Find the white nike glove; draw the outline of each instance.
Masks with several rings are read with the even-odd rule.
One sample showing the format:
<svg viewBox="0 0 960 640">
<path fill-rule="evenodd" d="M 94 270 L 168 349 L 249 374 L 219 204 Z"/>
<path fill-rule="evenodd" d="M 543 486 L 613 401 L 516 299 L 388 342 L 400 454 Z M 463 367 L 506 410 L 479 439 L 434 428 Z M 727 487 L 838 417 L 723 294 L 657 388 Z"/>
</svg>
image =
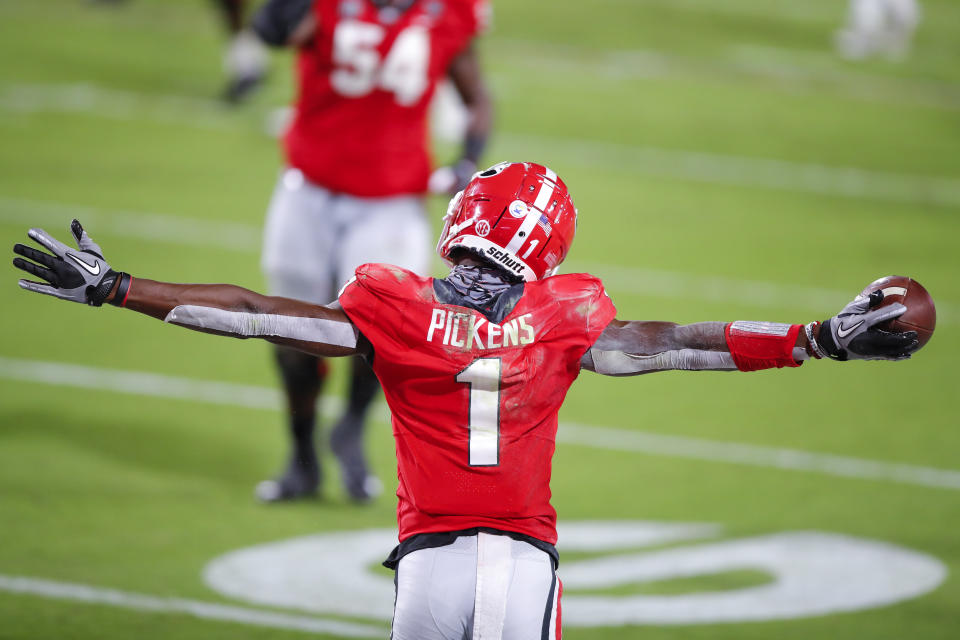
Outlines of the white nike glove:
<svg viewBox="0 0 960 640">
<path fill-rule="evenodd" d="M 808 327 L 807 336 L 816 336 L 810 345 L 818 355 L 842 361 L 858 359 L 867 360 L 900 360 L 909 358 L 919 345 L 916 331 L 896 332 L 880 329 L 879 325 L 899 317 L 906 311 L 906 307 L 899 303 L 878 307 L 883 299 L 883 292 L 878 290 L 867 296 L 858 296 L 844 307 L 839 314 L 821 323 L 811 323 Z"/>
<path fill-rule="evenodd" d="M 29 237 L 52 253 L 47 253 L 19 243 L 14 246 L 14 252 L 29 259 L 15 258 L 13 262 L 14 266 L 45 281 L 49 284 L 23 279 L 19 280 L 19 286 L 27 290 L 93 306 L 101 306 L 113 288 L 118 278 L 129 285 L 130 275 L 113 271 L 103 257 L 101 249 L 87 234 L 77 220 L 71 222 L 71 231 L 78 245 L 79 251 L 60 242 L 41 229 L 33 228 L 28 231 Z"/>
</svg>

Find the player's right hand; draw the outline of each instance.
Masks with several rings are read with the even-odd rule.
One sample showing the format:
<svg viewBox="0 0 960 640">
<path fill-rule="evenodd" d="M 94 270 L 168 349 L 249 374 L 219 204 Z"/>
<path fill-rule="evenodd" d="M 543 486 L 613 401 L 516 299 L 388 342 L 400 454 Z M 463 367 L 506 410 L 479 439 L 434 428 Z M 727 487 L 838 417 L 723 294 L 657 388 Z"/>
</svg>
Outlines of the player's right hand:
<svg viewBox="0 0 960 640">
<path fill-rule="evenodd" d="M 909 358 L 912 352 L 919 348 L 916 331 L 896 332 L 882 329 L 878 326 L 901 316 L 908 309 L 902 304 L 898 303 L 879 306 L 883 299 L 883 294 L 879 291 L 869 296 L 859 296 L 845 306 L 840 313 L 820 325 L 817 341 L 826 356 L 838 360 L 901 360 Z"/>
<path fill-rule="evenodd" d="M 19 280 L 19 286 L 27 290 L 93 306 L 101 306 L 108 296 L 120 274 L 112 269 L 102 256 L 102 250 L 88 235 L 77 220 L 71 222 L 71 231 L 77 243 L 79 251 L 60 242 L 40 228 L 29 229 L 28 236 L 51 253 L 47 253 L 19 243 L 14 246 L 13 252 L 28 259 L 18 258 L 13 259 L 14 266 L 44 281 L 40 282 L 24 279 Z"/>
</svg>

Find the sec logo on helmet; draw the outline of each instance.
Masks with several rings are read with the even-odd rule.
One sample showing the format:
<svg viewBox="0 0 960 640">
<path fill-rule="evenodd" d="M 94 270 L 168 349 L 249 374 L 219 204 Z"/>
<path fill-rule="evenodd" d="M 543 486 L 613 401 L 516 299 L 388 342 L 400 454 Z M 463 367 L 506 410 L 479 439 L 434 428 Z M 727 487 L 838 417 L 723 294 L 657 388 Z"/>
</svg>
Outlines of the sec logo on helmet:
<svg viewBox="0 0 960 640">
<path fill-rule="evenodd" d="M 508 272 L 523 280 L 534 281 L 552 275 L 566 256 L 575 234 L 577 213 L 565 183 L 549 167 L 531 162 L 499 163 L 475 175 L 465 189 L 451 200 L 437 247 L 438 254 L 449 262 L 452 250 L 462 248 L 503 267 Z"/>
</svg>

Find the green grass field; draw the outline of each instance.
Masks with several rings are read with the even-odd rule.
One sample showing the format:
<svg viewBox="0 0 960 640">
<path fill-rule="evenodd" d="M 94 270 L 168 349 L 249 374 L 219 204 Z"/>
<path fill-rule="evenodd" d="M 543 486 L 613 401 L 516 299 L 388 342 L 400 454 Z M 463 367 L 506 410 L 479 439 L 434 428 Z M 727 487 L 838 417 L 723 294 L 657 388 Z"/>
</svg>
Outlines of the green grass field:
<svg viewBox="0 0 960 640">
<path fill-rule="evenodd" d="M 831 316 L 868 281 L 895 272 L 921 280 L 938 302 L 939 326 L 931 345 L 905 364 L 810 362 L 798 370 L 737 374 L 666 373 L 631 380 L 584 375 L 567 396 L 554 468 L 553 491 L 562 526 L 608 521 L 711 525 L 698 535 L 595 549 L 560 542 L 567 638 L 852 639 L 955 638 L 960 625 L 960 393 L 954 361 L 960 350 L 960 6 L 950 0 L 924 1 L 925 18 L 908 61 L 849 63 L 834 57 L 830 41 L 846 10 L 841 0 L 618 0 L 537 2 L 501 0 L 481 49 L 497 105 L 497 132 L 485 159 L 535 159 L 559 171 L 574 193 L 582 224 L 567 268 L 602 276 L 622 318 L 681 321 L 751 319 L 802 322 Z M 389 620 L 347 609 L 259 602 L 218 592 L 203 579 L 208 562 L 233 550 L 302 536 L 394 527 L 394 452 L 383 406 L 368 431 L 370 456 L 388 491 L 367 507 L 348 503 L 331 459 L 322 500 L 272 508 L 254 503 L 252 486 L 277 471 L 286 453 L 268 346 L 189 333 L 121 310 L 86 308 L 24 293 L 8 265 L 0 325 L 0 638 L 298 638 L 311 628 L 322 637 L 384 635 Z M 275 55 L 269 86 L 238 110 L 219 106 L 222 35 L 209 1 L 135 0 L 108 8 L 77 0 L 2 0 L 0 9 L 0 228 L 3 246 L 26 240 L 26 228 L 39 225 L 64 238 L 71 217 L 82 219 L 113 265 L 137 275 L 175 281 L 231 282 L 260 290 L 259 231 L 281 156 L 263 129 L 266 114 L 291 96 L 289 55 Z M 791 592 L 780 615 L 767 595 L 786 581 L 751 550 L 743 561 L 725 546 L 787 533 L 873 543 L 879 557 L 832 550 L 811 560 L 790 543 L 779 557 L 786 575 L 807 570 L 820 587 Z M 688 558 L 711 545 L 726 564 L 683 571 L 679 560 L 642 577 L 604 577 L 641 556 Z M 582 624 L 590 597 L 637 610 L 681 611 L 669 625 L 653 613 L 630 624 Z M 390 588 L 368 611 L 390 610 L 391 578 L 367 558 L 362 568 Z M 319 590 L 343 577 L 321 565 L 312 577 Z M 928 584 L 909 596 L 883 598 L 926 575 Z M 869 605 L 837 607 L 872 589 L 880 593 Z M 915 563 L 898 573 L 895 549 Z M 583 577 L 589 566 L 602 567 L 594 584 Z M 435 224 L 446 203 L 430 201 Z M 340 395 L 342 366 L 328 394 Z M 332 620 L 350 623 L 344 632 L 323 625 Z M 816 601 L 826 609 L 797 613 Z"/>
</svg>

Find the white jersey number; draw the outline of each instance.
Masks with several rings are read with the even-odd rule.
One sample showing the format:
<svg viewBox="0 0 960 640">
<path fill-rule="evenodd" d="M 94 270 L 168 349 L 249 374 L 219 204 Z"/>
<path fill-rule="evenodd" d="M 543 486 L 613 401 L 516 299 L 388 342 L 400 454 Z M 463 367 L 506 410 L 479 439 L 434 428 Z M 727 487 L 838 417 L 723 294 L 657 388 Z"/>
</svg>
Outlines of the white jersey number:
<svg viewBox="0 0 960 640">
<path fill-rule="evenodd" d="M 337 67 L 331 74 L 331 85 L 340 94 L 350 97 L 360 97 L 368 94 L 377 88 L 393 93 L 398 104 L 408 106 L 416 103 L 427 89 L 428 83 L 427 76 L 430 48 L 427 30 L 420 26 L 410 26 L 400 32 L 386 56 L 382 60 L 377 48 L 384 38 L 386 29 L 376 24 L 350 20 L 338 24 L 334 33 L 333 60 Z"/>
<path fill-rule="evenodd" d="M 501 364 L 500 358 L 481 358 L 473 362 L 456 376 L 456 381 L 468 384 L 470 389 L 469 402 L 469 466 L 497 466 L 499 462 L 499 419 Z"/>
</svg>

